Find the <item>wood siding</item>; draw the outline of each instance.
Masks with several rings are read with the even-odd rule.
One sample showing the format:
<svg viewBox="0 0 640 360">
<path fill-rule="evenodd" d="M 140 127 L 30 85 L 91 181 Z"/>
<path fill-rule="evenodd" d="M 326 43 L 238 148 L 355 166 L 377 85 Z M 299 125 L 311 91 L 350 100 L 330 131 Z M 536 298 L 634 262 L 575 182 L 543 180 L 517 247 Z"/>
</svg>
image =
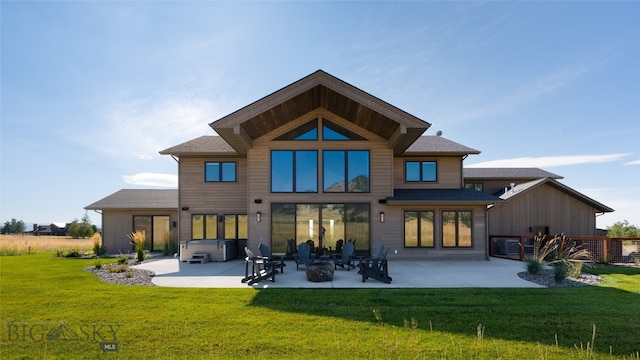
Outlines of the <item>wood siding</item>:
<svg viewBox="0 0 640 360">
<path fill-rule="evenodd" d="M 393 162 L 393 169 L 394 183 L 396 188 L 417 189 L 415 188 L 426 189 L 458 189 L 462 187 L 462 161 L 461 157 L 455 156 L 442 157 L 426 156 L 405 156 L 401 157 L 396 157 Z M 405 182 L 405 161 L 437 161 L 437 182 Z"/>
<path fill-rule="evenodd" d="M 127 235 L 134 231 L 133 220 L 134 216 L 170 216 L 171 231 L 174 232 L 178 229 L 173 228 L 173 222 L 178 222 L 178 213 L 177 209 L 167 210 L 153 209 L 155 210 L 103 210 L 102 215 L 102 233 L 103 245 L 109 254 L 126 254 L 132 252 L 132 246 Z M 178 244 L 176 241 L 175 248 L 178 248 Z"/>
<path fill-rule="evenodd" d="M 490 236 L 532 234 L 537 226 L 548 226 L 550 235 L 563 233 L 569 236 L 595 236 L 595 209 L 571 196 L 564 193 L 549 185 L 544 184 L 512 198 L 506 202 L 497 204 L 494 208 L 489 210 L 489 232 Z M 531 226 L 534 230 L 529 232 Z"/>
<path fill-rule="evenodd" d="M 227 214 L 247 214 L 247 163 L 246 159 L 238 157 L 181 157 L 179 163 L 179 208 L 188 207 L 187 211 L 180 210 L 180 240 L 191 240 L 191 214 L 216 214 L 220 216 Z M 205 182 L 204 178 L 205 164 L 209 161 L 236 161 L 236 182 Z M 223 229 L 219 225 L 218 230 L 218 239 L 223 237 Z"/>
</svg>

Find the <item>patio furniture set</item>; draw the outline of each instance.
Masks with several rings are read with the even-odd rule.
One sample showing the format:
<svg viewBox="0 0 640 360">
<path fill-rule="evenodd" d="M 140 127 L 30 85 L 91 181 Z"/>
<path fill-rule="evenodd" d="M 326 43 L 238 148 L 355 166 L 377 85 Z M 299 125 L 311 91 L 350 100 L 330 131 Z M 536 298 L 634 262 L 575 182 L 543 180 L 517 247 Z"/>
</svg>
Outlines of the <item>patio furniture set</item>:
<svg viewBox="0 0 640 360">
<path fill-rule="evenodd" d="M 387 252 L 384 245 L 380 245 L 373 257 L 359 257 L 355 255 L 355 245 L 351 242 L 345 243 L 338 254 L 328 255 L 317 255 L 311 253 L 309 244 L 305 242 L 298 245 L 294 257 L 297 271 L 303 267 L 308 281 L 314 282 L 333 281 L 334 272 L 338 267 L 349 270 L 358 268 L 358 273 L 362 275 L 363 282 L 370 278 L 386 283 L 391 283 L 392 279 L 388 273 Z M 264 281 L 274 282 L 279 269 L 283 274 L 285 265 L 284 256 L 272 254 L 268 246 L 260 243 L 259 248 L 260 255 L 256 256 L 249 248 L 245 247 L 245 276 L 241 282 L 251 285 Z"/>
</svg>

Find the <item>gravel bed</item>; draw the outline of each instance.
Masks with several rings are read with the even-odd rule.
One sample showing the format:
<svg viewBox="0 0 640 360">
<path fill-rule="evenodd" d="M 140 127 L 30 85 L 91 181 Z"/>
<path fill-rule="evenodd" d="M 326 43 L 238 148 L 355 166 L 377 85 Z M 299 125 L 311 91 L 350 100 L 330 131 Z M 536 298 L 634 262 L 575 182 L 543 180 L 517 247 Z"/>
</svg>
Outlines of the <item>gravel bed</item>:
<svg viewBox="0 0 640 360">
<path fill-rule="evenodd" d="M 85 270 L 96 275 L 104 282 L 113 284 L 143 286 L 156 286 L 152 282 L 152 278 L 156 275 L 151 271 L 131 268 L 127 266 L 126 271 L 122 272 L 112 272 L 108 270 L 109 265 L 104 265 L 99 269 L 95 268 L 95 266 L 85 268 Z M 117 264 L 112 265 L 117 267 Z"/>
<path fill-rule="evenodd" d="M 537 274 L 531 274 L 525 271 L 518 273 L 518 276 L 523 279 L 534 283 L 548 287 L 568 287 L 591 286 L 600 283 L 603 279 L 597 275 L 582 273 L 579 278 L 566 278 L 560 282 L 555 282 L 553 270 L 544 269 Z"/>
</svg>

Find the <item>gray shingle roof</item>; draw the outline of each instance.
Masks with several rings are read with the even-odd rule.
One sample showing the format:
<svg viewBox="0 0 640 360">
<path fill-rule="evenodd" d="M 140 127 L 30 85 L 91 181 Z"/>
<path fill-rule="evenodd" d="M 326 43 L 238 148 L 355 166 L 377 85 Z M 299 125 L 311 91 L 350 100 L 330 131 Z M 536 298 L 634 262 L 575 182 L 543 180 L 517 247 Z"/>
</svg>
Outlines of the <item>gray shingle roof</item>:
<svg viewBox="0 0 640 360">
<path fill-rule="evenodd" d="M 499 197 L 471 189 L 463 188 L 458 189 L 394 189 L 394 197 L 386 197 L 387 203 L 405 203 L 410 202 L 423 203 L 432 202 L 430 203 L 453 202 L 459 203 L 490 204 L 502 201 Z"/>
<path fill-rule="evenodd" d="M 179 156 L 182 155 L 237 155 L 237 153 L 221 136 L 202 136 L 197 138 L 169 148 L 161 151 L 160 154 L 167 155 L 167 154 Z"/>
<path fill-rule="evenodd" d="M 103 210 L 108 209 L 112 210 L 123 209 L 178 209 L 178 189 L 122 189 L 96 202 L 85 207 L 86 210 Z"/>
<path fill-rule="evenodd" d="M 440 154 L 454 154 L 458 155 L 473 154 L 479 154 L 480 151 L 460 144 L 439 136 L 420 136 L 402 155 Z"/>
<path fill-rule="evenodd" d="M 507 180 L 512 179 L 536 179 L 545 178 L 562 179 L 562 176 L 549 172 L 539 168 L 479 168 L 467 167 L 463 169 L 463 177 L 466 179 L 503 179 Z"/>
</svg>

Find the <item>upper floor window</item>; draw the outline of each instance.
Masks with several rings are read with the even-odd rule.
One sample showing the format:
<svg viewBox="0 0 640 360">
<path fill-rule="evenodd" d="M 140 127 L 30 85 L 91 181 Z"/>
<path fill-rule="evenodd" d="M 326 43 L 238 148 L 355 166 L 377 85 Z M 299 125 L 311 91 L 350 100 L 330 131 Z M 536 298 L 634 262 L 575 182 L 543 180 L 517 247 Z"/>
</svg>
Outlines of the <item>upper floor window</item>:
<svg viewBox="0 0 640 360">
<path fill-rule="evenodd" d="M 325 150 L 323 153 L 323 184 L 325 192 L 370 192 L 369 159 L 369 151 L 365 150 Z"/>
<path fill-rule="evenodd" d="M 313 150 L 273 150 L 271 153 L 271 192 L 318 192 L 318 168 L 317 151 Z"/>
<path fill-rule="evenodd" d="M 437 181 L 437 161 L 405 161 L 405 182 L 433 182 Z"/>
<path fill-rule="evenodd" d="M 205 182 L 236 182 L 236 162 L 205 162 Z"/>
<path fill-rule="evenodd" d="M 323 126 L 322 135 L 323 140 L 367 140 L 361 136 L 334 123 L 328 120 L 323 118 L 322 121 Z"/>
<path fill-rule="evenodd" d="M 318 117 L 304 124 L 277 137 L 273 140 L 280 141 L 298 141 L 302 140 L 311 141 L 317 141 L 319 137 Z M 329 141 L 339 140 L 337 141 L 351 140 L 358 141 L 367 139 L 324 118 L 322 118 L 322 140 Z"/>
<path fill-rule="evenodd" d="M 483 190 L 483 183 L 466 183 L 465 186 L 465 188 L 472 189 L 482 192 Z"/>
</svg>

